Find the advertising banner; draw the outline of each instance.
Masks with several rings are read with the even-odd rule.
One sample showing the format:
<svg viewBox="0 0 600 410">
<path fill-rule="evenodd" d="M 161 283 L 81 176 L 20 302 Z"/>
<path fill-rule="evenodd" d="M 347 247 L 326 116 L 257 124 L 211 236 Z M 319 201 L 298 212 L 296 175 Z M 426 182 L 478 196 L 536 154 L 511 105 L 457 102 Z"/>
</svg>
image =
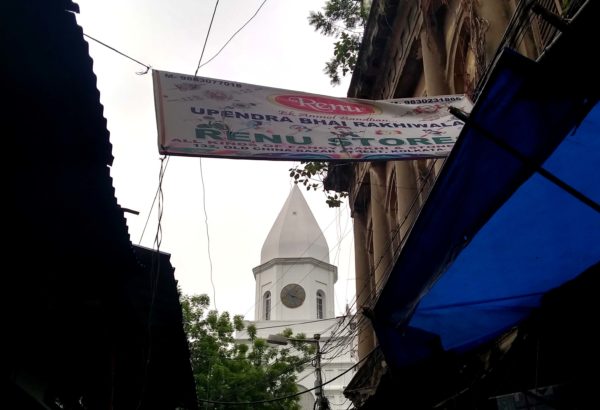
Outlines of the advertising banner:
<svg viewBox="0 0 600 410">
<path fill-rule="evenodd" d="M 236 82 L 154 70 L 153 79 L 158 131 L 158 146 L 160 154 L 173 155 L 268 160 L 304 160 L 317 161 L 352 160 L 392 160 L 443 157 L 448 155 L 464 124 L 448 112 L 448 106 L 454 106 L 469 113 L 472 105 L 468 98 L 462 95 L 442 96 L 377 101 L 330 97 Z"/>
</svg>

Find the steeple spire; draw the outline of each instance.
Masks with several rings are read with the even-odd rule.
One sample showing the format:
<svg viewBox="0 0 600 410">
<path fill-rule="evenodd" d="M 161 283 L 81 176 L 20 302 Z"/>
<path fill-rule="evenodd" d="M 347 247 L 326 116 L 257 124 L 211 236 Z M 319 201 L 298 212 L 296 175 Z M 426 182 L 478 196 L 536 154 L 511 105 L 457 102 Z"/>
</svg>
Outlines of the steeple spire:
<svg viewBox="0 0 600 410">
<path fill-rule="evenodd" d="M 329 248 L 322 232 L 303 195 L 298 187 L 294 185 L 271 229 L 263 245 L 261 253 L 261 264 L 276 258 L 286 258 L 311 257 L 329 264 Z"/>
</svg>

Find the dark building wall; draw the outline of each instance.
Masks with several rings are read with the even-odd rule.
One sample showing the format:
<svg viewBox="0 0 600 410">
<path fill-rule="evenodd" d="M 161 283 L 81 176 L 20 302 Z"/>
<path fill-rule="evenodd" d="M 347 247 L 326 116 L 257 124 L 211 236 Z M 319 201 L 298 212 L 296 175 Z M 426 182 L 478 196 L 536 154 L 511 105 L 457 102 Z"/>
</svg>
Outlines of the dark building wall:
<svg viewBox="0 0 600 410">
<path fill-rule="evenodd" d="M 185 373 L 187 348 L 178 315 L 168 317 L 180 333 L 157 336 L 181 340 L 180 351 L 169 352 L 190 382 L 184 386 L 193 396 L 170 392 L 152 404 L 141 400 L 150 385 L 156 398 L 161 391 L 146 371 L 149 293 L 136 290 L 132 285 L 149 284 L 152 272 L 141 265 L 133 251 L 122 210 L 116 200 L 110 172 L 112 160 L 111 147 L 88 48 L 75 18 L 76 5 L 67 0 L 43 1 L 5 1 L 0 7 L 0 41 L 3 108 L 1 134 L 7 159 L 5 169 L 5 212 L 2 279 L 5 346 L 2 353 L 2 380 L 12 393 L 5 402 L 16 401 L 14 408 L 28 408 L 31 403 L 43 403 L 51 408 L 133 408 L 142 402 L 141 408 L 186 406 L 196 407 L 191 373 Z M 178 304 L 171 266 L 170 280 L 161 284 L 172 288 L 168 296 L 171 303 Z M 119 378 L 121 369 L 127 369 L 130 379 Z M 171 373 L 160 376 L 176 381 L 179 375 Z M 139 343 L 131 344 L 124 336 L 132 336 Z"/>
</svg>

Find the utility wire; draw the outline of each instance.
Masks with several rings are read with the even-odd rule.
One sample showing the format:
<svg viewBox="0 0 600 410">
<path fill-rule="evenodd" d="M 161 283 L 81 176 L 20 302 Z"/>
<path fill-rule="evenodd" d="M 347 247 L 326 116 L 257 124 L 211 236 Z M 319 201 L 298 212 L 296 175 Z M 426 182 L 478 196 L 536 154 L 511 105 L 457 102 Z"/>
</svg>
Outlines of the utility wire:
<svg viewBox="0 0 600 410">
<path fill-rule="evenodd" d="M 337 316 L 332 318 L 320 319 L 313 320 L 300 322 L 289 323 L 278 325 L 259 327 L 256 328 L 256 330 L 285 327 L 294 326 L 302 324 L 306 324 L 319 322 L 326 321 L 330 321 L 334 319 L 343 319 L 347 317 L 350 317 L 352 315 L 340 315 L 342 316 Z"/>
<path fill-rule="evenodd" d="M 92 40 L 125 57 L 136 63 L 141 65 L 145 67 L 147 69 L 143 72 L 138 72 L 135 74 L 142 75 L 147 74 L 151 68 L 151 66 L 147 65 L 132 57 L 97 39 L 91 36 L 84 33 L 83 34 L 84 36 Z"/>
<path fill-rule="evenodd" d="M 396 237 L 400 232 L 400 228 L 407 222 L 409 217 L 423 192 L 429 186 L 428 182 L 432 175 L 433 168 L 437 160 L 433 160 L 429 168 L 427 173 L 424 177 L 420 189 L 416 193 L 411 205 L 404 218 L 395 231 L 393 236 L 389 240 L 388 244 L 391 245 L 394 241 Z M 351 319 L 348 324 L 342 328 L 333 331 L 330 338 L 323 346 L 323 350 L 327 353 L 331 353 L 333 359 L 344 353 L 342 344 L 343 340 L 338 341 L 334 344 L 335 337 L 336 333 L 341 335 L 352 322 Z M 383 276 L 375 283 L 373 288 L 368 290 L 369 295 L 364 305 L 367 306 L 373 303 L 376 299 L 378 292 L 381 286 L 389 277 L 389 273 Z M 350 338 L 367 325 L 365 317 L 361 315 L 355 323 L 354 329 L 347 333 Z M 407 235 L 405 235 L 395 249 L 389 246 L 387 252 L 392 252 L 394 256 L 402 247 Z M 367 282 L 361 290 L 356 293 L 352 307 L 357 303 L 360 294 L 365 291 L 368 284 Z M 377 262 L 372 272 L 376 271 L 383 260 L 383 255 Z M 389 264 L 393 264 L 393 260 L 390 260 Z M 385 271 L 390 267 L 386 266 Z"/>
<path fill-rule="evenodd" d="M 161 189 L 160 182 L 152 203 L 142 232 L 140 238 L 137 245 L 141 245 L 142 240 L 149 221 L 155 204 L 160 192 Z M 166 171 L 169 161 L 171 157 L 167 157 L 164 167 L 163 174 L 163 176 Z"/>
<path fill-rule="evenodd" d="M 161 165 L 159 173 L 158 194 L 158 213 L 157 217 L 158 221 L 154 242 L 156 249 L 152 256 L 152 260 L 150 272 L 150 290 L 151 294 L 149 304 L 147 324 L 147 345 L 146 358 L 144 368 L 140 398 L 138 402 L 137 409 L 142 408 L 143 403 L 146 393 L 149 369 L 152 357 L 153 334 L 152 329 L 152 317 L 153 315 L 161 269 L 160 262 L 160 248 L 162 241 L 162 228 L 161 224 L 163 215 L 163 200 L 164 200 L 162 188 L 163 180 L 166 169 L 165 156 L 161 160 Z"/>
<path fill-rule="evenodd" d="M 423 178 L 420 188 L 415 194 L 412 202 L 402 221 L 397 226 L 392 236 L 388 241 L 385 247 L 386 251 L 375 263 L 374 267 L 370 269 L 369 276 L 373 275 L 383 261 L 384 257 L 387 253 L 392 253 L 389 263 L 385 268 L 386 272 L 394 261 L 394 257 L 401 249 L 408 235 L 401 238 L 400 242 L 396 248 L 391 246 L 396 238 L 404 224 L 408 222 L 411 214 L 419 201 L 419 198 L 428 187 L 434 166 L 437 160 L 433 160 L 429 168 L 427 173 Z M 362 306 L 368 306 L 375 302 L 377 296 L 378 290 L 387 279 L 390 273 L 382 276 L 376 283 L 372 284 L 367 280 L 361 289 L 357 289 L 355 294 L 354 301 L 350 304 L 350 308 L 354 307 L 359 299 L 364 296 L 364 292 L 368 293 Z M 378 186 L 388 186 L 384 184 L 378 184 Z M 366 289 L 372 286 L 372 289 Z M 410 222 L 414 223 L 414 219 Z"/>
<path fill-rule="evenodd" d="M 235 32 L 217 53 L 213 57 L 203 64 L 202 63 L 203 56 L 205 52 L 207 43 L 214 20 L 218 6 L 220 0 L 217 0 L 214 7 L 209 26 L 205 39 L 202 50 L 194 76 L 197 76 L 198 70 L 203 66 L 207 64 L 219 55 L 221 52 L 238 33 L 256 16 L 267 0 L 264 0 L 251 18 L 239 29 Z M 203 207 L 204 211 L 207 240 L 207 244 L 211 284 L 213 289 L 213 302 L 216 310 L 218 310 L 216 302 L 216 291 L 213 278 L 213 269 L 210 248 L 210 240 L 208 224 L 208 218 L 206 208 L 205 187 L 202 168 L 202 161 L 200 158 L 200 173 L 202 182 L 203 200 Z"/>
<path fill-rule="evenodd" d="M 209 267 L 210 279 L 213 291 L 213 301 L 215 310 L 218 310 L 216 302 L 216 291 L 213 279 L 213 267 L 211 254 L 209 229 L 208 220 L 208 216 L 206 206 L 206 197 L 204 177 L 203 176 L 202 160 L 200 157 L 199 162 L 202 191 L 202 198 L 205 224 L 205 228 L 207 240 L 207 250 L 209 263 Z"/>
<path fill-rule="evenodd" d="M 207 43 L 210 33 L 214 19 L 219 2 L 219 0 L 217 0 L 215 4 L 215 5 L 211 19 L 207 33 L 202 50 L 201 55 L 199 59 L 197 67 L 195 71 L 194 76 L 196 76 L 198 71 L 201 66 L 202 59 L 204 54 Z"/>
<path fill-rule="evenodd" d="M 389 240 L 388 245 L 392 244 L 397 236 L 400 232 L 400 228 L 407 222 L 408 218 L 422 193 L 429 186 L 428 182 L 432 174 L 433 168 L 437 160 L 432 162 L 419 190 L 415 195 L 414 199 L 402 222 L 398 226 L 393 236 Z M 351 321 L 343 327 L 333 331 L 328 341 L 323 346 L 323 351 L 332 354 L 334 358 L 344 353 L 340 350 L 344 348 L 341 344 L 343 340 L 338 341 L 334 344 L 335 338 L 343 333 L 353 320 L 349 320 Z M 351 306 L 356 305 L 360 295 L 366 290 L 370 293 L 364 306 L 368 306 L 374 303 L 381 285 L 386 281 L 390 274 L 381 277 L 374 285 L 372 289 L 365 289 L 370 284 L 366 282 L 362 289 L 357 292 Z M 368 325 L 366 318 L 364 316 L 357 313 L 358 318 L 355 322 L 354 328 L 343 336 L 350 338 Z M 392 252 L 395 256 L 398 250 L 402 248 L 404 242 L 407 236 L 405 235 L 395 249 L 389 246 L 387 252 Z M 372 271 L 373 272 L 377 269 L 383 260 L 383 254 L 376 264 Z M 393 259 L 388 263 L 393 264 Z M 386 266 L 386 272 L 390 266 Z"/>
<path fill-rule="evenodd" d="M 219 55 L 223 50 L 233 39 L 250 21 L 254 19 L 263 6 L 267 0 L 264 0 L 253 15 L 248 19 L 244 25 L 237 30 L 227 41 L 216 54 L 207 61 L 201 65 L 200 63 L 202 56 L 201 57 L 197 67 L 195 75 L 197 74 L 199 68 L 203 67 L 209 63 Z M 202 52 L 204 54 L 204 48 Z M 216 11 L 216 5 L 215 8 Z M 211 22 L 212 25 L 212 19 Z M 214 18 L 214 13 L 213 16 Z"/>
<path fill-rule="evenodd" d="M 213 267 L 210 246 L 210 240 L 208 218 L 206 207 L 206 198 L 205 185 L 203 175 L 202 158 L 199 158 L 199 163 L 202 192 L 202 200 L 203 206 L 206 236 L 207 238 L 207 252 L 209 263 L 209 271 L 211 284 L 213 291 L 213 303 L 216 311 L 217 309 L 218 311 L 216 299 L 216 291 L 213 278 Z M 194 76 L 196 76 L 200 67 L 206 47 L 207 43 L 214 20 L 218 6 L 220 0 L 217 0 L 214 7 L 213 12 L 203 46 L 202 50 Z"/>
</svg>

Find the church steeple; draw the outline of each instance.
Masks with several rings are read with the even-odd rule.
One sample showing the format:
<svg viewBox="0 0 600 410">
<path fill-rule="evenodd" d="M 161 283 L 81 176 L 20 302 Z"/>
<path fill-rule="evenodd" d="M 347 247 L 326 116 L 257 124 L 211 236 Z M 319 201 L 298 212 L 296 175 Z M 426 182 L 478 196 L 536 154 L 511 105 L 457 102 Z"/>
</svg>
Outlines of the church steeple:
<svg viewBox="0 0 600 410">
<path fill-rule="evenodd" d="M 329 264 L 329 249 L 322 231 L 297 185 L 294 185 L 263 245 L 261 253 L 261 264 L 276 258 L 301 257 L 311 257 Z"/>
<path fill-rule="evenodd" d="M 261 253 L 261 264 L 253 269 L 256 282 L 256 299 L 255 317 L 259 320 L 299 320 L 322 319 L 334 317 L 334 286 L 337 280 L 337 268 L 329 263 L 329 248 L 325 238 L 300 189 L 294 185 L 271 229 L 263 245 Z"/>
</svg>

